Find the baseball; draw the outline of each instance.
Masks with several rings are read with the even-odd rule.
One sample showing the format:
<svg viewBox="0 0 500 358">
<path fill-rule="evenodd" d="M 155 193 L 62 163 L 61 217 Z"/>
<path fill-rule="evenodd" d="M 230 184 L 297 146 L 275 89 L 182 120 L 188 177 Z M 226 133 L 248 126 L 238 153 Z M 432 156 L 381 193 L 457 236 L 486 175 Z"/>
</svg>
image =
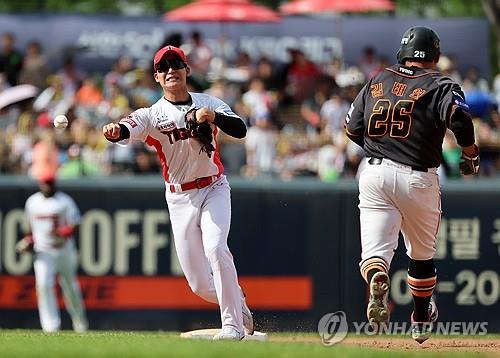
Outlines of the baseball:
<svg viewBox="0 0 500 358">
<path fill-rule="evenodd" d="M 54 119 L 53 123 L 56 128 L 66 128 L 68 124 L 68 120 L 66 116 L 64 115 L 57 115 Z"/>
</svg>

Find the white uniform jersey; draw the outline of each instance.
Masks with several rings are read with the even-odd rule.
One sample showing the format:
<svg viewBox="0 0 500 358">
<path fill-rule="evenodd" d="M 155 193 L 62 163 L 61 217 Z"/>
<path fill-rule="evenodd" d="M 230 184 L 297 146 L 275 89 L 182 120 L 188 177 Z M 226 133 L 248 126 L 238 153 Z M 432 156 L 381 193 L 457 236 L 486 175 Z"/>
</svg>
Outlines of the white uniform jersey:
<svg viewBox="0 0 500 358">
<path fill-rule="evenodd" d="M 71 197 L 64 193 L 58 191 L 51 197 L 47 198 L 40 192 L 35 193 L 28 198 L 25 205 L 25 209 L 31 228 L 34 241 L 34 247 L 35 251 L 39 251 L 52 250 L 57 239 L 55 234 L 55 230 L 60 227 L 66 225 L 75 225 L 79 224 L 81 217 L 79 210 Z"/>
<path fill-rule="evenodd" d="M 137 109 L 127 117 L 120 120 L 120 124 L 126 125 L 130 132 L 130 140 L 139 140 L 155 147 L 162 166 L 163 174 L 166 183 L 179 184 L 190 182 L 198 178 L 223 174 L 224 169 L 220 157 L 219 150 L 216 139 L 218 129 L 215 125 L 211 124 L 214 139 L 212 143 L 216 149 L 209 158 L 206 153 L 200 151 L 201 145 L 199 141 L 191 136 L 185 125 L 185 114 L 188 109 L 204 107 L 224 115 L 239 118 L 226 103 L 219 99 L 206 94 L 198 93 L 190 93 L 193 102 L 190 108 L 185 107 L 186 111 L 179 109 L 163 97 L 150 107 Z M 120 142 L 120 144 L 127 144 L 129 139 Z"/>
</svg>

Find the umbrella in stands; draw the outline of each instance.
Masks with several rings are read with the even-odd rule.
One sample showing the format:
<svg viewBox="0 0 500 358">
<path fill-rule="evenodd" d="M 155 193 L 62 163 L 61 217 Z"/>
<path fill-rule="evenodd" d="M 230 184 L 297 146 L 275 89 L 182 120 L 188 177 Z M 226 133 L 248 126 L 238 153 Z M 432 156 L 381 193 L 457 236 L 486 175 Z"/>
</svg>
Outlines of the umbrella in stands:
<svg viewBox="0 0 500 358">
<path fill-rule="evenodd" d="M 394 10 L 396 5 L 390 0 L 294 0 L 280 6 L 280 12 L 287 15 L 300 15 L 317 14 L 330 13 L 353 12 L 387 11 Z"/>
<path fill-rule="evenodd" d="M 208 22 L 276 22 L 280 20 L 280 15 L 272 10 L 266 7 L 254 4 L 248 0 L 198 0 L 194 2 L 178 8 L 165 14 L 164 18 L 169 21 Z"/>
<path fill-rule="evenodd" d="M 27 84 L 23 84 L 8 88 L 0 92 L 0 110 L 8 106 L 36 97 L 38 93 L 38 88 L 32 85 Z"/>
</svg>

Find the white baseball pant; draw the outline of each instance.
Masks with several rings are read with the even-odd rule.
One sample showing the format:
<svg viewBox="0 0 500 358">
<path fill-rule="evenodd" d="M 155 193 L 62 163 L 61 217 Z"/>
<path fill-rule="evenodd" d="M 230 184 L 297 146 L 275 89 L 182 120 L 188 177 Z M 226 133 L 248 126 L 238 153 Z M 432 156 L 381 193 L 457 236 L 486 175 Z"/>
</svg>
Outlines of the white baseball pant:
<svg viewBox="0 0 500 358">
<path fill-rule="evenodd" d="M 374 257 L 382 257 L 389 267 L 398 244 L 398 237 L 401 229 L 408 257 L 417 260 L 427 260 L 433 258 L 436 250 L 435 243 L 441 216 L 441 200 L 439 182 L 436 168 L 431 168 L 427 172 L 415 171 L 410 167 L 384 158 L 380 165 L 373 165 L 367 164 L 359 176 L 359 202 L 361 230 L 362 257 L 361 264 L 364 260 Z"/>
<path fill-rule="evenodd" d="M 62 248 L 36 252 L 34 264 L 39 315 L 42 329 L 47 332 L 54 332 L 60 329 L 61 322 L 57 299 L 55 292 L 55 277 L 59 274 L 59 282 L 62 289 L 66 307 L 72 319 L 74 330 L 79 332 L 87 330 L 88 325 L 81 295 L 79 284 L 77 278 L 77 253 L 73 241 L 69 240 Z"/>
<path fill-rule="evenodd" d="M 184 192 L 172 193 L 167 189 L 166 196 L 177 255 L 182 269 L 192 291 L 207 301 L 220 304 L 222 326 L 234 326 L 239 332 L 243 332 L 242 307 L 242 294 L 239 288 L 237 274 L 232 255 L 229 250 L 227 243 L 231 218 L 231 210 L 230 187 L 225 176 L 221 176 L 218 180 L 205 188 L 190 190 Z"/>
</svg>

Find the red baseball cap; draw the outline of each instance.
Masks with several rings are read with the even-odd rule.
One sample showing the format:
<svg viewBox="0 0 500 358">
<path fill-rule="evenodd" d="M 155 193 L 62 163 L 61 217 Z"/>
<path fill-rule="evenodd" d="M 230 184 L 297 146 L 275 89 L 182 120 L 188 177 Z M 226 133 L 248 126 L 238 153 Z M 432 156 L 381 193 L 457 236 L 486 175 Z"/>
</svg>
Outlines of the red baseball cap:
<svg viewBox="0 0 500 358">
<path fill-rule="evenodd" d="M 187 63 L 187 58 L 184 52 L 179 48 L 172 46 L 166 46 L 157 51 L 154 57 L 154 68 L 156 68 L 157 64 L 165 57 L 176 57 L 180 58 L 183 62 Z"/>
</svg>

